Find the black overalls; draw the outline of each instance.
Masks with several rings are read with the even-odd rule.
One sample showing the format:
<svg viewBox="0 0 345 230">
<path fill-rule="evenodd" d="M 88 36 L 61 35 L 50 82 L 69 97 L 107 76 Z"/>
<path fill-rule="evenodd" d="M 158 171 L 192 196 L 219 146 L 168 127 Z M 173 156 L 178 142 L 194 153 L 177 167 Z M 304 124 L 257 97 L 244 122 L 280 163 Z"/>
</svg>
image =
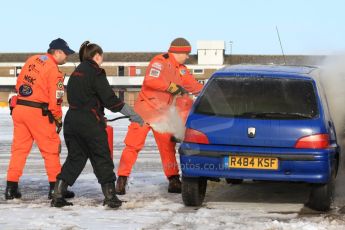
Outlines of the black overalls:
<svg viewBox="0 0 345 230">
<path fill-rule="evenodd" d="M 68 151 L 68 155 L 66 160 L 62 167 L 61 173 L 56 177 L 64 181 L 69 185 L 72 186 L 84 168 L 88 159 L 90 159 L 95 174 L 100 184 L 104 184 L 114 182 L 116 178 L 114 171 L 114 164 L 111 158 L 105 127 L 104 114 L 104 107 L 114 112 L 119 112 L 125 104 L 117 98 L 107 80 L 105 71 L 101 68 L 92 60 L 86 60 L 81 63 L 72 74 L 67 85 L 67 99 L 70 106 L 64 120 L 64 137 Z"/>
</svg>

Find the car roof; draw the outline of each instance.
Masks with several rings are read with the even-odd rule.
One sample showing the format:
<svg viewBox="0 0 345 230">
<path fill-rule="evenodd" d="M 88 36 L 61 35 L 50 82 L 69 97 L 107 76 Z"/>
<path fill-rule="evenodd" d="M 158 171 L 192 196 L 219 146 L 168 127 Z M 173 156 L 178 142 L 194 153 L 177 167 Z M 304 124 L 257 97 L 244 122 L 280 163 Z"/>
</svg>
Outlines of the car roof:
<svg viewBox="0 0 345 230">
<path fill-rule="evenodd" d="M 280 65 L 233 65 L 231 66 L 226 66 L 222 68 L 215 72 L 215 76 L 219 75 L 223 76 L 227 74 L 237 74 L 235 73 L 242 74 L 247 73 L 252 75 L 253 74 L 266 75 L 289 76 L 293 75 L 294 76 L 298 76 L 314 78 L 316 76 L 315 75 L 311 73 L 315 72 L 318 68 L 319 67 L 311 66 L 302 66 Z"/>
</svg>

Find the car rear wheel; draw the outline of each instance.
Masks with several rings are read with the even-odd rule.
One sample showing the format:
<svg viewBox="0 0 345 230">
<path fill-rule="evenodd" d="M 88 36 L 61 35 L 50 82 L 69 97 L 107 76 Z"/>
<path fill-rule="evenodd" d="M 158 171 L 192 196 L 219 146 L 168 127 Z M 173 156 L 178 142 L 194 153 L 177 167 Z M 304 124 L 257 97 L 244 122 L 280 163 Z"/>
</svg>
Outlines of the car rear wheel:
<svg viewBox="0 0 345 230">
<path fill-rule="evenodd" d="M 183 201 L 186 206 L 200 206 L 203 202 L 205 197 L 207 185 L 207 180 L 202 178 L 189 178 L 183 177 L 182 182 L 182 197 Z"/>
<path fill-rule="evenodd" d="M 243 181 L 243 179 L 233 179 L 227 178 L 225 179 L 228 184 L 241 184 Z"/>
<path fill-rule="evenodd" d="M 326 211 L 330 210 L 331 205 L 333 201 L 335 185 L 335 180 L 336 172 L 335 165 L 332 170 L 331 178 L 329 182 L 325 184 L 313 184 L 312 187 L 308 202 L 307 202 L 306 206 L 312 209 L 319 211 Z"/>
</svg>

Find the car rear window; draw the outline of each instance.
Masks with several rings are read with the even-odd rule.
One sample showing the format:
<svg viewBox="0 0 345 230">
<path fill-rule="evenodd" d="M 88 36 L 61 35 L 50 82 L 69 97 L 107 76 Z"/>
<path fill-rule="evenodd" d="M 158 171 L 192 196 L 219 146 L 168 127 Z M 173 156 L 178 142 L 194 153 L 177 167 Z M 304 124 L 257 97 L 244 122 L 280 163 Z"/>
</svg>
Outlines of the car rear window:
<svg viewBox="0 0 345 230">
<path fill-rule="evenodd" d="M 315 118 L 318 114 L 318 109 L 315 91 L 311 80 L 288 79 L 265 77 L 224 77 L 213 79 L 207 87 L 196 106 L 195 112 L 203 114 L 232 117 L 254 118 L 265 119 L 310 119 Z"/>
</svg>

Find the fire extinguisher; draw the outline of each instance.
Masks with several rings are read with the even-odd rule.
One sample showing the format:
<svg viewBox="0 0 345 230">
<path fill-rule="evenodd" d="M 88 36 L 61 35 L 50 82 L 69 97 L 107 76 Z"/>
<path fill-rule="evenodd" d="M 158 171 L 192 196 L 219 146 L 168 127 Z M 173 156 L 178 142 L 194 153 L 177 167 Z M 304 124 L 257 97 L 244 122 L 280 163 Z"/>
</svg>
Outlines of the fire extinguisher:
<svg viewBox="0 0 345 230">
<path fill-rule="evenodd" d="M 185 94 L 185 95 L 178 97 L 176 99 L 175 105 L 183 122 L 185 123 L 187 119 L 189 113 L 193 105 L 193 99 L 191 99 L 189 95 Z"/>
<path fill-rule="evenodd" d="M 110 151 L 111 159 L 113 159 L 113 147 L 114 149 L 113 142 L 113 127 L 107 124 L 108 122 L 112 122 L 117 120 L 129 118 L 129 116 L 120 116 L 122 117 L 118 117 L 113 119 L 109 119 L 105 118 L 106 122 L 106 131 L 108 139 L 108 143 Z"/>
</svg>

